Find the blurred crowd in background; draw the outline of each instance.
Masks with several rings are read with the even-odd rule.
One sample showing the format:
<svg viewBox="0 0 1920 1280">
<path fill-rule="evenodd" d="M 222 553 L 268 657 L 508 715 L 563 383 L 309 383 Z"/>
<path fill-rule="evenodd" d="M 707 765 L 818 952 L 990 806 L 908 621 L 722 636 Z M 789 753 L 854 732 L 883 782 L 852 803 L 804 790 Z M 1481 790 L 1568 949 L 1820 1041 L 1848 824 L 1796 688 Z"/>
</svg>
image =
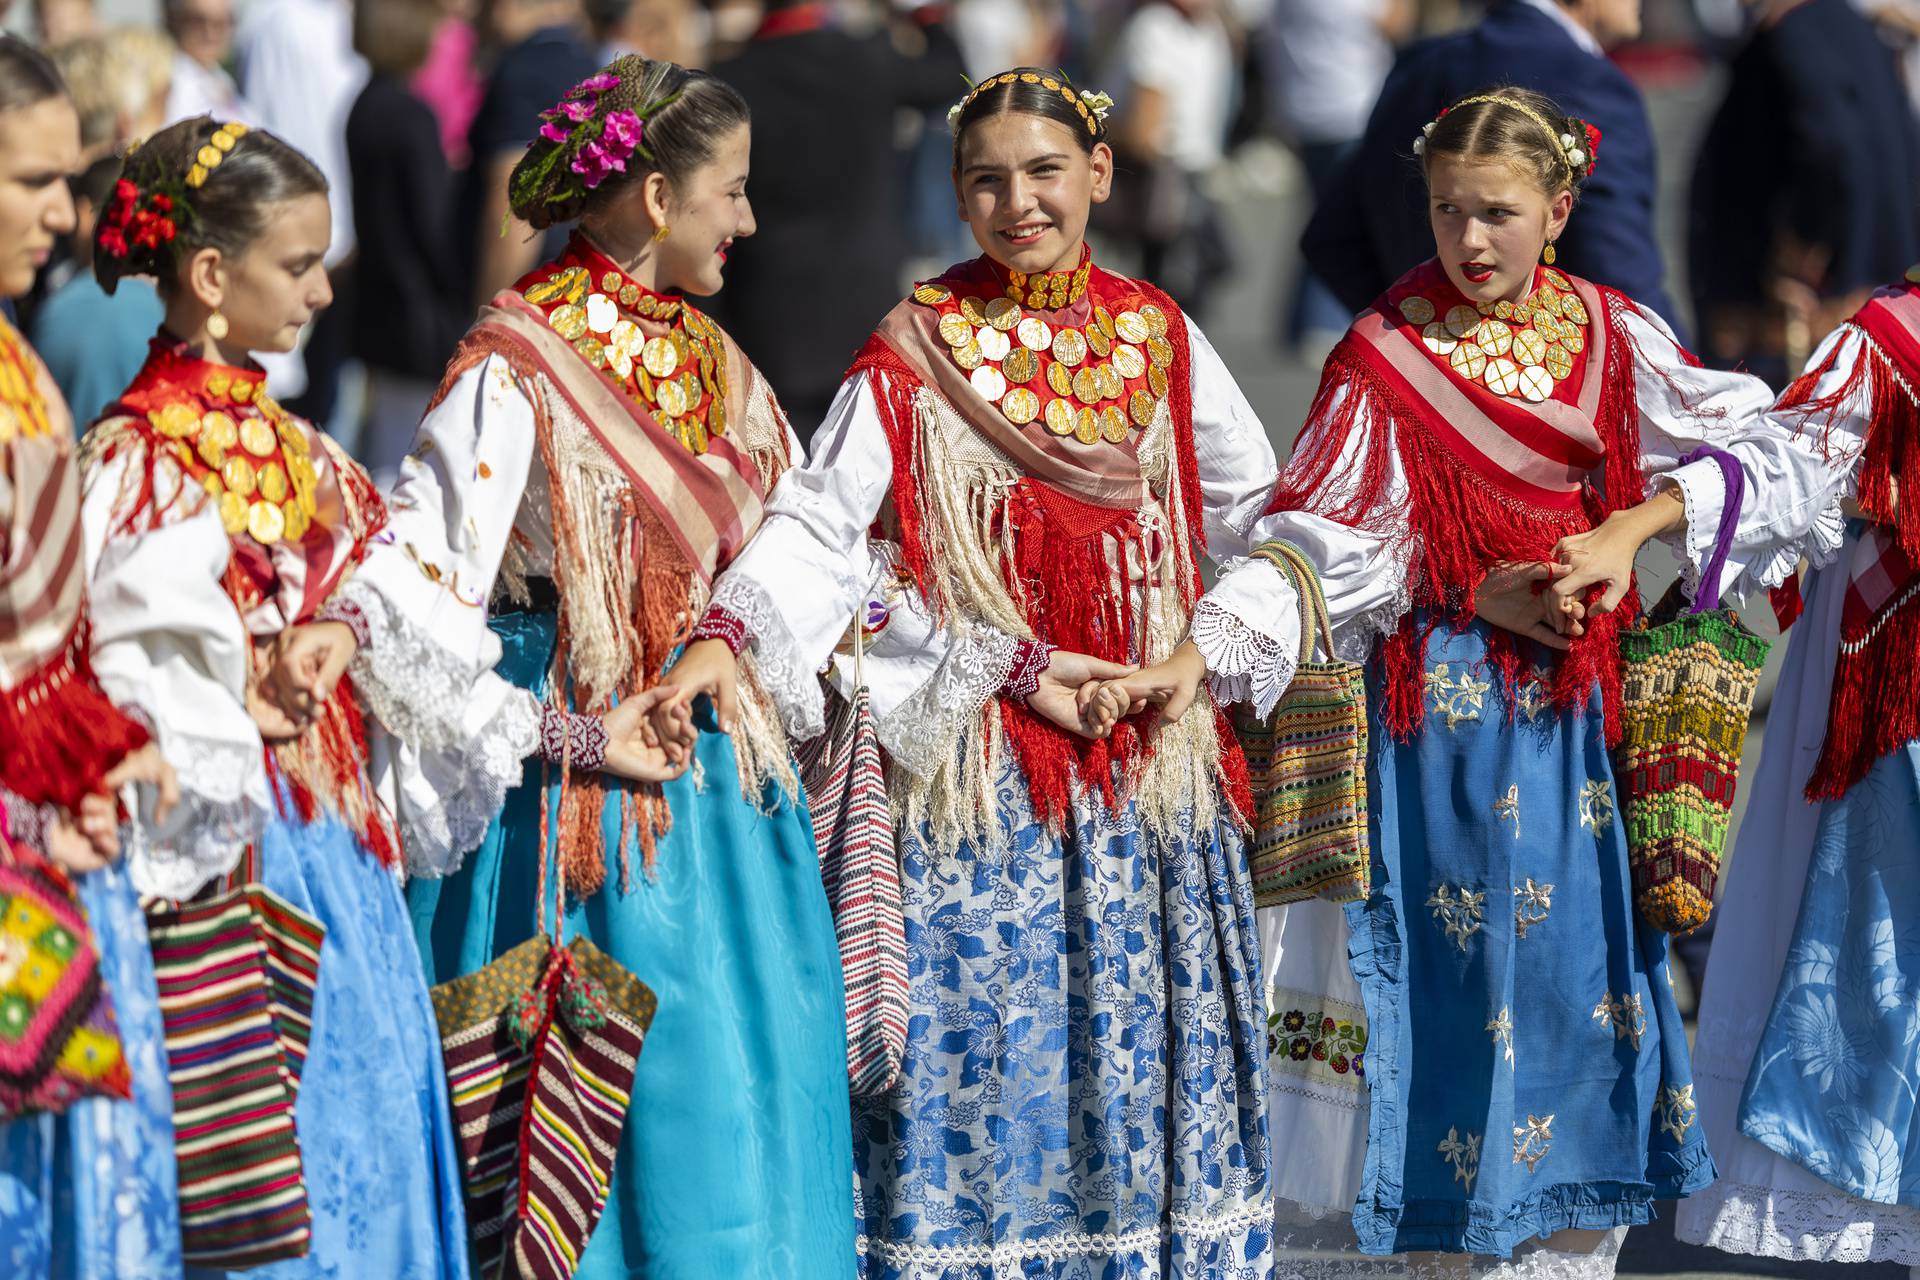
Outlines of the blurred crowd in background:
<svg viewBox="0 0 1920 1280">
<path fill-rule="evenodd" d="M 381 479 L 391 474 L 476 303 L 542 261 L 543 244 L 505 215 L 506 177 L 547 105 L 615 54 L 632 51 L 714 70 L 741 89 L 754 110 L 752 195 L 759 234 L 738 246 L 714 310 L 773 381 L 803 433 L 817 422 L 855 349 L 912 277 L 973 253 L 952 192 L 946 112 L 973 78 L 1018 65 L 1056 67 L 1113 96 L 1120 179 L 1095 228 L 1106 261 L 1164 285 L 1203 322 L 1238 253 L 1218 199 L 1226 184 L 1269 181 L 1286 165 L 1318 204 L 1302 251 L 1289 244 L 1272 289 L 1272 358 L 1316 360 L 1371 295 L 1430 250 L 1409 157 L 1419 123 L 1476 77 L 1522 81 L 1607 124 L 1576 270 L 1654 304 L 1712 361 L 1783 380 L 1825 330 L 1920 256 L 1920 0 L 919 0 L 76 0 L 0 1 L 7 25 L 43 42 L 67 76 L 80 109 L 89 166 L 75 181 L 81 226 L 22 314 L 83 423 L 138 369 L 161 309 L 150 289 L 104 295 L 86 270 L 92 213 L 109 200 L 123 150 L 172 120 L 205 112 L 272 129 L 314 157 L 334 186 L 335 307 L 314 324 L 300 352 L 270 368 L 283 399 L 340 435 Z M 1652 232 L 1655 145 L 1636 86 L 1712 74 L 1726 90 L 1689 172 L 1684 261 L 1664 261 Z M 1605 75 L 1555 63 L 1573 50 Z"/>
</svg>

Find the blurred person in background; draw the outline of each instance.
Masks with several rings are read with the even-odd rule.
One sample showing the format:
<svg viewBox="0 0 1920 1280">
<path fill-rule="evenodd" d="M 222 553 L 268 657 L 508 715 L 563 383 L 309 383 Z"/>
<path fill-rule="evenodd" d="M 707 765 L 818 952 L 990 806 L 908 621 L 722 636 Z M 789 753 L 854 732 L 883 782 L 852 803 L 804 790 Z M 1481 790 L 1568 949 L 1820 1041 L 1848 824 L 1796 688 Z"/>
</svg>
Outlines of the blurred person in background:
<svg viewBox="0 0 1920 1280">
<path fill-rule="evenodd" d="M 1719 367 L 1743 365 L 1779 386 L 1803 364 L 1814 343 L 1863 303 L 1872 289 L 1920 257 L 1920 138 L 1895 56 L 1852 0 L 1747 0 L 1750 34 L 1732 60 L 1726 95 L 1707 130 L 1695 164 L 1688 219 L 1688 275 L 1702 335 L 1702 356 Z"/>
<path fill-rule="evenodd" d="M 75 39 L 95 34 L 99 29 L 95 0 L 35 0 L 32 8 L 40 45 L 49 49 L 63 45 Z"/>
<path fill-rule="evenodd" d="M 170 96 L 172 45 L 164 35 L 142 28 L 122 27 L 68 41 L 49 53 L 67 83 L 81 122 L 82 161 L 86 163 L 121 152 L 127 145 L 151 135 L 166 124 L 165 108 Z"/>
<path fill-rule="evenodd" d="M 245 11 L 236 40 L 242 94 L 254 113 L 249 123 L 266 128 L 310 158 L 327 178 L 330 190 L 331 238 L 325 259 L 336 300 L 306 330 L 304 346 L 292 352 L 264 352 L 259 356 L 286 408 L 327 428 L 337 428 L 334 418 L 353 302 L 351 260 L 355 245 L 351 183 L 345 152 L 345 118 L 366 77 L 366 65 L 351 49 L 351 0 L 252 0 Z"/>
<path fill-rule="evenodd" d="M 586 0 L 586 13 L 603 62 L 629 54 L 671 61 L 690 68 L 705 67 L 708 52 L 707 21 L 704 8 L 694 0 Z"/>
<path fill-rule="evenodd" d="M 164 0 L 163 15 L 165 29 L 177 46 L 173 59 L 171 88 L 166 105 L 167 123 L 207 113 L 223 120 L 248 121 L 252 116 L 225 64 L 232 58 L 235 23 L 232 0 Z"/>
<path fill-rule="evenodd" d="M 482 101 L 469 132 L 470 167 L 458 196 L 455 247 L 469 273 L 469 301 L 477 306 L 510 286 L 564 244 L 565 230 L 544 238 L 509 216 L 508 178 L 539 127 L 538 115 L 600 66 L 588 34 L 581 0 L 483 0 L 480 23 L 483 43 L 500 51 L 488 75 Z"/>
<path fill-rule="evenodd" d="M 443 150 L 452 169 L 464 169 L 469 161 L 468 134 L 484 93 L 485 80 L 476 64 L 479 40 L 475 24 L 478 0 L 439 0 L 440 16 L 424 63 L 415 73 L 411 82 L 414 93 L 433 111 L 440 129 Z"/>
<path fill-rule="evenodd" d="M 370 76 L 347 117 L 346 141 L 359 239 L 357 269 L 364 286 L 357 293 L 350 351 L 368 370 L 368 406 L 357 458 L 384 490 L 393 482 L 446 363 L 471 319 L 465 272 L 451 245 L 453 179 L 442 145 L 439 124 L 430 108 L 407 86 L 425 61 L 442 17 L 439 0 L 361 0 L 354 12 L 354 48 L 369 64 Z"/>
<path fill-rule="evenodd" d="M 1204 321 L 1213 287 L 1230 268 L 1232 253 L 1221 211 L 1206 190 L 1207 178 L 1222 161 L 1236 93 L 1236 61 L 1232 38 L 1216 0 L 1146 0 L 1129 17 L 1121 33 L 1112 74 L 1118 100 L 1123 103 L 1113 134 L 1117 177 L 1113 200 L 1096 210 L 1095 226 L 1139 246 L 1142 276 L 1156 281 L 1198 322 Z"/>
<path fill-rule="evenodd" d="M 1355 150 L 1392 63 L 1395 46 L 1413 32 L 1417 0 L 1350 0 L 1334 5 L 1315 0 L 1277 0 L 1259 37 L 1274 126 L 1295 150 L 1316 201 L 1324 197 L 1340 164 Z M 1291 350 L 1330 347 L 1348 328 L 1354 312 L 1302 261 L 1295 286 L 1280 319 L 1283 344 Z"/>
<path fill-rule="evenodd" d="M 851 360 L 871 330 L 872 320 L 895 302 L 909 253 L 896 125 L 900 109 L 942 113 L 965 92 L 960 50 L 932 7 L 894 12 L 880 28 L 855 29 L 822 0 L 773 0 L 757 33 L 737 55 L 716 65 L 714 72 L 738 90 L 752 111 L 752 192 L 758 214 L 758 233 L 735 244 L 714 313 L 746 349 L 754 351 L 803 441 L 819 426 Z M 821 182 L 821 144 L 833 140 L 832 181 Z M 793 323 L 796 299 L 804 300 L 805 323 Z"/>
<path fill-rule="evenodd" d="M 1665 271 L 1653 221 L 1657 174 L 1651 126 L 1640 91 L 1605 52 L 1639 36 L 1642 0 L 1495 0 L 1485 19 L 1468 30 L 1417 42 L 1399 55 L 1369 119 L 1361 150 L 1337 174 L 1305 231 L 1301 246 L 1308 264 L 1353 313 L 1363 309 L 1393 281 L 1433 253 L 1426 188 L 1411 157 L 1411 142 L 1439 108 L 1488 83 L 1509 83 L 1546 93 L 1569 114 L 1593 123 L 1601 132 L 1598 167 L 1582 189 L 1580 214 L 1556 249 L 1567 270 L 1624 292 L 1647 305 L 1681 333 L 1679 314 L 1664 285 Z"/>
</svg>

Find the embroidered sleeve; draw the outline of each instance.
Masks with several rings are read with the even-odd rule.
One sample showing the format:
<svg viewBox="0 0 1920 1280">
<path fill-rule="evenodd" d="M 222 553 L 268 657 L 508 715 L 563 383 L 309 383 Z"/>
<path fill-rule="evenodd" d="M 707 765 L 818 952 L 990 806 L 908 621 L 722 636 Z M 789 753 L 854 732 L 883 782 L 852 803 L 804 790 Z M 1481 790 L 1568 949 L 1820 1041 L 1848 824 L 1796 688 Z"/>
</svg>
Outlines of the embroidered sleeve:
<svg viewBox="0 0 1920 1280">
<path fill-rule="evenodd" d="M 1013 658 L 1008 675 L 1000 691 L 1003 696 L 1015 701 L 1025 701 L 1038 691 L 1042 677 L 1051 662 L 1055 647 L 1038 641 L 1022 640 L 1016 642 Z"/>
<path fill-rule="evenodd" d="M 600 717 L 584 713 L 568 713 L 543 705 L 541 709 L 540 734 L 540 753 L 545 760 L 584 772 L 597 772 L 605 763 L 609 742 L 608 733 Z"/>
<path fill-rule="evenodd" d="M 1822 564 L 1837 552 L 1845 534 L 1840 504 L 1856 454 L 1845 448 L 1830 458 L 1817 439 L 1797 434 L 1768 411 L 1774 396 L 1766 385 L 1750 375 L 1701 368 L 1683 352 L 1662 320 L 1634 304 L 1623 315 L 1634 358 L 1635 394 L 1639 411 L 1642 463 L 1649 494 L 1669 482 L 1680 491 L 1687 513 L 1687 528 L 1671 540 L 1685 561 L 1684 574 L 1694 584 L 1718 537 L 1725 504 L 1725 483 L 1711 459 L 1681 467 L 1677 461 L 1702 443 L 1733 453 L 1744 471 L 1745 498 L 1735 519 L 1733 543 L 1721 586 L 1725 594 L 1743 574 L 1762 587 L 1775 586 L 1795 571 L 1802 554 Z"/>
<path fill-rule="evenodd" d="M 115 702 L 144 716 L 179 783 L 183 799 L 163 825 L 131 830 L 125 857 L 133 883 L 142 894 L 185 898 L 233 868 L 246 844 L 260 836 L 271 808 L 261 740 L 245 702 L 250 645 L 238 612 L 221 584 L 232 546 L 213 506 L 183 501 L 181 473 L 165 458 L 153 468 L 150 493 L 144 449 L 126 448 L 104 459 L 96 452 L 86 475 L 82 517 L 91 572 L 90 602 L 94 631 L 94 666 L 102 686 Z M 143 510 L 162 513 L 164 519 L 138 518 Z"/>
<path fill-rule="evenodd" d="M 1294 678 L 1299 647 L 1299 619 L 1297 599 L 1292 585 L 1266 561 L 1244 560 L 1235 565 L 1197 605 L 1189 634 L 1207 664 L 1210 690 L 1218 704 L 1248 703 L 1260 717 L 1268 716 Z"/>
<path fill-rule="evenodd" d="M 744 622 L 738 615 L 725 608 L 711 605 L 691 632 L 690 639 L 694 641 L 717 639 L 726 645 L 730 653 L 737 658 L 747 646 L 751 638 Z"/>
<path fill-rule="evenodd" d="M 0 806 L 4 807 L 8 836 L 11 841 L 39 852 L 46 852 L 49 832 L 59 815 L 55 805 L 32 803 L 5 789 L 0 787 Z"/>
<path fill-rule="evenodd" d="M 918 777 L 931 777 L 952 757 L 966 728 L 977 721 L 981 709 L 999 693 L 1011 695 L 1012 674 L 1024 643 L 996 629 L 956 619 L 946 627 L 934 627 L 916 596 L 898 607 L 887 633 L 877 640 L 866 661 L 877 736 L 896 764 Z M 1028 664 L 1047 648 L 1025 641 Z M 1037 688 L 1038 670 L 1027 667 Z"/>
<path fill-rule="evenodd" d="M 545 710 L 530 692 L 515 688 L 502 700 L 495 714 L 462 751 L 424 751 L 404 741 L 392 740 L 387 757 L 375 769 L 376 787 L 393 794 L 409 876 L 441 878 L 457 870 L 468 853 L 479 846 L 510 791 L 526 777 L 526 760 L 542 748 Z"/>
</svg>

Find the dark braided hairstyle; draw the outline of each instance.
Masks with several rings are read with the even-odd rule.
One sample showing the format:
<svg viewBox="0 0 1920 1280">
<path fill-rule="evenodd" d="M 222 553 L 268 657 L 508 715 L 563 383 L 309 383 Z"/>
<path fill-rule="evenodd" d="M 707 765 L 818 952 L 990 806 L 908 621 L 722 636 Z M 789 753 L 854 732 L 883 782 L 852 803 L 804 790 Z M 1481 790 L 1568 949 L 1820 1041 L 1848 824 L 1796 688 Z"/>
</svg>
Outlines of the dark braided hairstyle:
<svg viewBox="0 0 1920 1280">
<path fill-rule="evenodd" d="M 180 265 L 201 248 L 216 248 L 229 257 L 238 257 L 265 231 L 275 204 L 308 195 L 327 195 L 325 175 L 302 153 L 266 130 L 242 130 L 204 115 L 176 123 L 159 132 L 127 157 L 95 231 L 94 271 L 102 287 L 110 294 L 125 275 L 148 275 L 156 277 L 165 296 L 179 288 Z M 209 166 L 200 163 L 209 147 L 221 152 L 219 163 Z M 197 186 L 188 184 L 196 169 L 204 176 Z M 228 140 L 223 149 L 216 134 Z"/>
<path fill-rule="evenodd" d="M 1085 96 L 1063 72 L 1024 66 L 986 78 L 975 85 L 950 113 L 950 126 L 953 137 L 953 167 L 958 172 L 963 139 L 968 129 L 986 118 L 1011 113 L 1035 115 L 1061 123 L 1072 133 L 1083 153 L 1091 154 L 1096 144 L 1107 140 L 1107 128 L 1103 116 L 1112 101 L 1103 95 Z"/>
<path fill-rule="evenodd" d="M 619 58 L 567 94 L 557 106 L 542 114 L 543 126 L 510 176 L 509 195 L 511 213 L 538 230 L 577 219 L 617 200 L 626 189 L 656 171 L 676 185 L 713 157 L 717 140 L 736 127 L 750 123 L 750 110 L 739 92 L 720 78 L 667 61 L 628 55 Z"/>
</svg>

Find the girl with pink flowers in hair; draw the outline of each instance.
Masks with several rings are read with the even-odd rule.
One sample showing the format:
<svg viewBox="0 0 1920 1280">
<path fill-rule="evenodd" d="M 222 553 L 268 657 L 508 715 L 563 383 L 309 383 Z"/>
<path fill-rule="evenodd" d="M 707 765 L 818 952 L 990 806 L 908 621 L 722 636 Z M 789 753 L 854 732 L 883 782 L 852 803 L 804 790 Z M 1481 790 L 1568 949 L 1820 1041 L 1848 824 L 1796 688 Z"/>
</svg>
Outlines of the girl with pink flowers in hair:
<svg viewBox="0 0 1920 1280">
<path fill-rule="evenodd" d="M 389 529 L 345 590 L 357 613 L 351 676 L 381 722 L 400 739 L 397 815 L 410 873 L 409 900 L 430 980 L 443 983 L 477 971 L 551 923 L 556 896 L 565 937 L 590 939 L 657 994 L 606 1206 L 579 1263 L 578 1275 L 838 1280 L 855 1269 L 848 1077 L 840 958 L 811 828 L 781 723 L 754 673 L 717 713 L 701 703 L 654 781 L 624 781 L 601 771 L 610 744 L 599 713 L 631 699 L 644 706 L 705 610 L 712 582 L 759 526 L 768 492 L 800 450 L 768 385 L 734 343 L 690 301 L 718 291 L 729 246 L 756 228 L 747 196 L 749 109 L 724 81 L 669 63 L 623 56 L 551 107 L 508 185 L 512 214 L 537 230 L 578 220 L 566 250 L 487 303 L 453 358 L 392 495 Z"/>
</svg>

